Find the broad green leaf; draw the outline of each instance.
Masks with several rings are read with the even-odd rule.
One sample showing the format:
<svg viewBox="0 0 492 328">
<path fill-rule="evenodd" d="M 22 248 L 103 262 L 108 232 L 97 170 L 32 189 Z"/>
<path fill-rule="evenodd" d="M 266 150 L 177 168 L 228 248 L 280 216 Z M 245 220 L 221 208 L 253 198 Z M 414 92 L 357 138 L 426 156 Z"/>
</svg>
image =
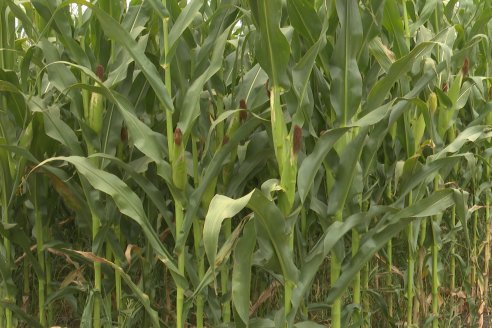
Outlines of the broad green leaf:
<svg viewBox="0 0 492 328">
<path fill-rule="evenodd" d="M 410 49 L 408 49 L 407 42 L 404 29 L 402 17 L 400 13 L 400 9 L 397 0 L 385 0 L 383 20 L 382 23 L 385 28 L 393 40 L 393 44 L 392 48 L 395 49 L 395 54 L 396 52 L 398 58 L 400 58 L 407 54 Z"/>
<path fill-rule="evenodd" d="M 197 78 L 194 81 L 187 91 L 180 114 L 180 119 L 178 125 L 183 132 L 183 141 L 185 144 L 191 132 L 194 122 L 200 114 L 200 96 L 204 86 L 212 77 L 216 73 L 221 69 L 222 65 L 224 51 L 228 35 L 229 35 L 229 29 L 227 29 L 217 38 L 216 42 L 209 65 L 205 72 Z"/>
<path fill-rule="evenodd" d="M 163 2 L 162 2 L 158 0 L 147 0 L 147 1 L 158 14 L 161 17 L 159 18 L 165 19 L 169 17 L 169 13 Z"/>
<path fill-rule="evenodd" d="M 336 113 L 338 121 L 341 127 L 345 126 L 351 122 L 353 116 L 359 108 L 362 94 L 362 78 L 358 67 L 357 58 L 358 53 L 361 46 L 363 33 L 362 28 L 362 24 L 357 0 L 336 0 L 336 8 L 340 24 L 335 45 L 333 55 L 331 59 L 330 74 L 332 78 L 330 98 L 332 106 Z"/>
<path fill-rule="evenodd" d="M 90 62 L 86 53 L 79 44 L 72 36 L 71 20 L 69 8 L 65 6 L 60 6 L 50 1 L 34 0 L 30 3 L 35 7 L 37 11 L 47 23 L 46 25 L 52 27 L 57 32 L 58 42 L 63 45 L 70 58 L 77 63 L 90 68 Z M 49 29 L 44 28 L 42 32 L 46 33 Z"/>
<path fill-rule="evenodd" d="M 109 15 L 98 7 L 88 2 L 81 0 L 74 0 L 70 2 L 89 7 L 97 17 L 106 35 L 120 44 L 129 52 L 144 74 L 146 76 L 147 80 L 154 90 L 157 97 L 164 106 L 169 110 L 174 111 L 174 107 L 172 101 L 160 76 L 156 68 L 128 32 Z"/>
<path fill-rule="evenodd" d="M 253 118 L 248 120 L 239 128 L 226 145 L 222 147 L 220 151 L 216 153 L 212 160 L 207 167 L 204 174 L 200 185 L 193 191 L 189 197 L 188 204 L 184 218 L 182 231 L 178 234 L 175 246 L 175 251 L 179 253 L 182 249 L 188 236 L 193 221 L 196 216 L 203 196 L 209 183 L 215 179 L 221 171 L 223 165 L 228 158 L 231 152 L 238 144 L 242 140 L 251 134 L 261 121 L 255 118 Z"/>
<path fill-rule="evenodd" d="M 425 165 L 414 172 L 413 171 L 411 175 L 402 177 L 402 181 L 400 186 L 399 199 L 401 200 L 411 191 L 416 187 L 422 183 L 426 184 L 431 182 L 435 176 L 440 172 L 438 171 L 446 167 L 451 167 L 457 163 L 461 158 L 462 160 L 462 155 L 456 155 L 447 157 L 430 161 Z"/>
<path fill-rule="evenodd" d="M 333 129 L 327 132 L 319 139 L 311 153 L 302 162 L 298 172 L 298 178 L 297 182 L 299 194 L 302 202 L 305 201 L 313 183 L 316 175 L 324 159 L 329 152 L 340 137 L 350 129 L 348 128 L 339 128 L 337 129 Z"/>
<path fill-rule="evenodd" d="M 429 0 L 431 1 L 426 1 L 424 5 L 419 14 L 419 15 L 418 19 L 410 24 L 410 35 L 414 35 L 418 29 L 422 26 L 430 19 L 432 14 L 434 14 L 435 10 L 437 10 L 438 2 L 437 0 Z"/>
<path fill-rule="evenodd" d="M 297 182 L 299 194 L 302 202 L 304 202 L 309 192 L 315 177 L 323 161 L 338 139 L 350 129 L 350 127 L 367 127 L 381 122 L 391 111 L 393 102 L 391 102 L 378 108 L 364 116 L 355 122 L 344 128 L 339 128 L 330 130 L 324 134 L 317 142 L 313 150 L 303 161 L 299 169 Z"/>
<path fill-rule="evenodd" d="M 70 87 L 78 82 L 73 73 L 65 66 L 61 63 L 59 63 L 60 57 L 57 49 L 45 38 L 41 38 L 37 44 L 37 47 L 42 50 L 45 59 L 47 63 L 46 68 L 48 74 L 48 78 L 55 88 L 62 93 L 66 92 Z M 72 100 L 72 104 L 76 109 L 75 114 L 80 120 L 83 116 L 82 98 L 80 92 L 70 89 L 67 95 Z"/>
<path fill-rule="evenodd" d="M 106 154 L 99 153 L 89 156 L 92 157 L 97 157 L 104 158 L 109 160 L 123 169 L 125 173 L 130 175 L 133 180 L 142 188 L 161 214 L 170 228 L 174 226 L 169 219 L 168 215 L 166 215 L 167 211 L 168 211 L 161 191 L 150 181 L 143 176 L 139 174 L 131 164 L 128 164 L 113 156 Z M 185 197 L 177 188 L 172 185 L 172 179 L 169 174 L 165 179 L 168 187 L 173 195 L 173 199 L 177 199 L 184 203 L 185 203 Z M 163 161 L 159 164 L 158 173 L 161 177 L 165 176 L 159 172 L 161 171 L 169 173 L 171 169 L 169 164 Z M 152 161 L 150 158 L 143 158 L 146 159 L 146 167 Z M 171 234 L 175 237 L 175 229 L 171 229 Z"/>
<path fill-rule="evenodd" d="M 381 207 L 375 207 L 370 209 L 368 213 L 358 213 L 350 216 L 342 221 L 335 221 L 326 229 L 323 235 L 305 258 L 301 267 L 300 277 L 296 287 L 294 289 L 292 299 L 293 310 L 291 313 L 291 317 L 295 314 L 302 301 L 305 297 L 306 293 L 310 290 L 313 280 L 326 257 L 341 238 L 352 229 L 364 224 L 376 216 L 383 214 L 389 208 Z"/>
<path fill-rule="evenodd" d="M 203 239 L 205 251 L 209 263 L 213 266 L 217 251 L 219 235 L 221 230 L 223 220 L 230 219 L 247 206 L 253 192 L 252 192 L 241 198 L 235 200 L 225 196 L 219 195 L 214 196 L 209 206 L 209 209 L 205 218 L 205 221 L 203 229 Z"/>
<path fill-rule="evenodd" d="M 456 215 L 460 221 L 465 235 L 465 239 L 467 247 L 471 247 L 469 231 L 468 226 L 468 208 L 467 203 L 469 196 L 468 192 L 461 190 L 453 189 L 453 194 L 455 205 L 455 211 Z M 453 228 L 455 227 L 450 227 Z"/>
<path fill-rule="evenodd" d="M 91 185 L 96 189 L 105 193 L 112 197 L 121 213 L 126 215 L 140 225 L 145 235 L 162 262 L 170 269 L 176 282 L 186 286 L 186 281 L 179 272 L 171 256 L 160 240 L 156 232 L 150 223 L 146 215 L 141 201 L 137 195 L 122 181 L 116 176 L 110 173 L 97 169 L 89 159 L 76 156 L 68 157 L 53 157 L 42 162 L 37 166 L 42 166 L 49 162 L 59 160 L 68 162 L 74 165 L 79 173 L 86 178 Z"/>
<path fill-rule="evenodd" d="M 90 86 L 83 84 L 76 84 L 72 87 L 80 87 L 95 92 L 101 93 L 118 106 L 117 107 L 123 117 L 134 145 L 143 153 L 156 162 L 159 167 L 163 161 L 164 155 L 166 152 L 166 144 L 162 135 L 153 131 L 144 123 L 135 116 L 135 112 L 131 103 L 122 95 L 108 88 L 103 84 L 101 82 L 100 87 Z M 90 70 L 82 66 L 73 64 L 66 62 L 62 62 L 80 70 L 92 78 L 97 81 L 96 75 Z"/>
<path fill-rule="evenodd" d="M 292 252 L 289 245 L 289 235 L 290 231 L 287 231 L 287 224 L 285 219 L 279 208 L 261 192 L 257 191 L 252 194 L 250 202 L 248 203 L 248 207 L 255 212 L 255 220 L 268 236 L 280 265 L 285 283 L 296 283 L 298 276 L 298 271 L 294 263 L 292 256 Z"/>
<path fill-rule="evenodd" d="M 323 35 L 313 45 L 299 61 L 292 70 L 293 90 L 297 97 L 298 107 L 293 119 L 293 123 L 302 126 L 304 121 L 309 122 L 312 115 L 312 107 L 309 111 L 308 95 L 309 79 L 316 59 L 321 50 L 326 46 L 326 39 L 324 36 L 325 29 L 323 29 Z"/>
<path fill-rule="evenodd" d="M 243 235 L 238 241 L 234 251 L 234 259 L 232 273 L 232 301 L 237 312 L 242 321 L 247 325 L 249 322 L 250 300 L 250 295 L 252 272 L 252 257 L 256 244 L 256 234 L 253 223 L 250 221 L 245 226 L 243 230 Z"/>
<path fill-rule="evenodd" d="M 217 250 L 217 243 L 222 222 L 226 219 L 236 214 L 246 207 L 250 208 L 255 214 L 254 219 L 257 223 L 266 233 L 272 245 L 280 265 L 284 279 L 291 282 L 295 282 L 298 274 L 289 249 L 288 233 L 285 219 L 279 208 L 261 192 L 256 189 L 243 197 L 235 200 L 221 195 L 214 196 L 210 205 L 205 221 L 203 234 L 205 249 L 210 263 L 215 263 L 215 258 Z"/>
<path fill-rule="evenodd" d="M 335 183 L 329 196 L 328 211 L 329 216 L 334 215 L 337 219 L 341 219 L 347 198 L 352 185 L 353 178 L 355 177 L 355 170 L 363 149 L 366 136 L 368 129 L 366 126 L 365 128 L 361 128 L 354 140 L 347 144 L 340 156 L 340 163 L 336 172 Z"/>
<path fill-rule="evenodd" d="M 288 89 L 289 85 L 287 71 L 290 52 L 290 47 L 286 38 L 280 29 L 279 24 L 282 12 L 282 5 L 281 0 L 271 0 L 267 1 L 255 0 L 249 0 L 250 6 L 257 30 L 255 46 L 255 51 L 256 57 L 261 66 L 267 73 L 270 79 L 271 85 L 278 86 Z"/>
<path fill-rule="evenodd" d="M 483 136 L 484 132 L 486 132 L 491 128 L 486 126 L 480 125 L 476 125 L 478 126 L 473 126 L 468 128 L 463 131 L 450 143 L 443 149 L 435 155 L 436 159 L 438 158 L 442 158 L 448 154 L 453 153 L 459 152 L 462 148 L 467 142 L 474 142 Z"/>
<path fill-rule="evenodd" d="M 309 45 L 311 46 L 318 41 L 322 28 L 322 23 L 314 7 L 313 8 L 313 3 L 306 0 L 293 0 L 291 1 L 287 1 L 287 7 L 291 23 L 295 30 L 296 30 L 304 37 L 309 41 Z"/>
<path fill-rule="evenodd" d="M 79 140 L 70 126 L 63 121 L 60 117 L 60 110 L 55 107 L 45 109 L 41 99 L 36 97 L 30 100 L 29 104 L 33 112 L 39 112 L 43 115 L 46 133 L 47 135 L 56 140 L 69 149 L 71 154 L 76 155 L 83 155 L 84 153 L 81 148 Z"/>
<path fill-rule="evenodd" d="M 169 32 L 169 45 L 170 53 L 167 54 L 171 57 L 166 61 L 170 62 L 174 54 L 174 50 L 176 46 L 176 42 L 178 41 L 182 34 L 189 26 L 192 22 L 195 16 L 203 5 L 203 1 L 197 0 L 191 0 L 187 5 L 182 11 L 176 20 Z"/>
<path fill-rule="evenodd" d="M 389 92 L 395 83 L 400 79 L 402 75 L 407 73 L 412 67 L 414 61 L 425 53 L 431 50 L 435 46 L 436 42 L 422 42 L 412 49 L 412 51 L 407 55 L 399 59 L 392 64 L 386 76 L 378 81 L 373 87 L 369 93 L 365 107 L 365 111 L 370 111 L 381 105 L 385 100 Z"/>
<path fill-rule="evenodd" d="M 441 214 L 446 209 L 454 204 L 453 197 L 453 191 L 447 189 L 438 191 L 406 208 L 386 217 L 387 224 L 383 228 L 379 227 L 375 233 L 369 233 L 367 238 L 363 238 L 358 252 L 348 261 L 342 267 L 342 272 L 340 276 L 332 287 L 325 301 L 330 304 L 343 293 L 351 282 L 353 278 L 378 250 L 387 244 L 388 240 L 392 238 L 400 232 L 404 230 L 406 226 L 417 218 Z"/>
</svg>

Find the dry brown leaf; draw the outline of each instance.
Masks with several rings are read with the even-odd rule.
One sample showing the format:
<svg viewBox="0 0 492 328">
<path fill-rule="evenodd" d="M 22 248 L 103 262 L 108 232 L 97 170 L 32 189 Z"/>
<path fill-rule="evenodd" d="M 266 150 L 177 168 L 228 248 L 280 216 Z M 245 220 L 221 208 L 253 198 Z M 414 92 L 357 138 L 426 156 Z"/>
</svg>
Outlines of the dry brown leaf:
<svg viewBox="0 0 492 328">
<path fill-rule="evenodd" d="M 132 251 L 135 249 L 137 252 L 139 256 L 140 254 L 140 249 L 138 245 L 130 244 L 128 244 L 125 251 L 125 257 L 127 261 L 128 265 L 131 265 L 132 261 Z"/>
</svg>

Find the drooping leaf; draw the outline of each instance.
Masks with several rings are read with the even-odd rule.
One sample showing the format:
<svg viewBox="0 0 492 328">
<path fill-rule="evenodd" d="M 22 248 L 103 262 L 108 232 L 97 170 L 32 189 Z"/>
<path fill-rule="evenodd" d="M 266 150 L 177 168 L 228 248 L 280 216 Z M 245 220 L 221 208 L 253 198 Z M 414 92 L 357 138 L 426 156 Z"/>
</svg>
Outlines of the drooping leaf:
<svg viewBox="0 0 492 328">
<path fill-rule="evenodd" d="M 186 281 L 181 275 L 170 254 L 159 239 L 158 235 L 150 223 L 145 212 L 141 201 L 137 195 L 122 181 L 116 176 L 112 174 L 96 168 L 89 159 L 76 156 L 68 157 L 53 157 L 42 162 L 37 166 L 41 166 L 49 162 L 59 160 L 68 162 L 74 165 L 79 173 L 86 178 L 91 185 L 96 189 L 105 193 L 112 197 L 120 211 L 139 224 L 148 240 L 161 260 L 172 272 L 176 282 L 186 286 Z"/>
<path fill-rule="evenodd" d="M 282 213 L 276 205 L 261 192 L 256 189 L 243 197 L 235 200 L 221 195 L 214 196 L 210 205 L 209 210 L 205 219 L 204 232 L 204 242 L 205 248 L 209 262 L 214 263 L 217 250 L 217 243 L 222 222 L 227 218 L 236 214 L 241 210 L 246 207 L 250 208 L 255 214 L 254 219 L 260 227 L 264 230 L 270 241 L 277 257 L 284 279 L 291 282 L 296 282 L 298 273 L 289 251 L 288 232 L 286 222 Z"/>
</svg>

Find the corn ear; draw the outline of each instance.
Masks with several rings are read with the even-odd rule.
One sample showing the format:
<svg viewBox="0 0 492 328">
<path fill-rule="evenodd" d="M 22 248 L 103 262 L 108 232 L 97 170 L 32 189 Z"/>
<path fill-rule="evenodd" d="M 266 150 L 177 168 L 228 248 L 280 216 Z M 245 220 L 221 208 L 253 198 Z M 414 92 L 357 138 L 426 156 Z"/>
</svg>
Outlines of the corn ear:
<svg viewBox="0 0 492 328">
<path fill-rule="evenodd" d="M 104 102 L 102 95 L 97 93 L 92 93 L 91 98 L 90 104 L 88 121 L 89 125 L 94 132 L 99 135 L 102 129 L 103 114 Z"/>
<path fill-rule="evenodd" d="M 279 198 L 279 205 L 282 211 L 285 215 L 289 214 L 294 203 L 296 186 L 297 170 L 297 157 L 302 145 L 302 128 L 295 124 L 288 138 L 290 147 L 285 149 L 285 154 L 283 168 L 281 176 L 281 185 L 284 191 Z"/>
<path fill-rule="evenodd" d="M 462 83 L 463 79 L 463 71 L 460 71 L 456 76 L 448 90 L 448 96 L 453 104 L 453 107 L 449 108 L 441 108 L 438 113 L 438 119 L 437 130 L 440 137 L 444 140 L 447 131 L 452 125 L 452 120 L 455 110 L 454 106 L 455 106 L 460 93 Z"/>
<path fill-rule="evenodd" d="M 436 111 L 438 106 L 438 101 L 436 93 L 432 92 L 429 96 L 427 103 L 428 108 L 432 116 Z"/>
<path fill-rule="evenodd" d="M 102 130 L 104 111 L 104 99 L 103 95 L 99 93 L 93 92 L 91 95 L 90 105 L 89 106 L 89 110 L 86 118 L 89 126 L 98 136 Z M 96 74 L 101 81 L 103 80 L 104 70 L 102 66 L 98 65 L 96 69 Z"/>
<path fill-rule="evenodd" d="M 280 101 L 280 90 L 278 86 L 273 86 L 272 90 L 272 94 L 270 98 L 271 112 L 271 121 L 273 140 L 275 153 L 279 167 L 279 172 L 283 172 L 283 166 L 286 158 L 284 154 L 285 148 L 284 146 L 286 139 L 288 136 L 285 123 Z"/>
</svg>

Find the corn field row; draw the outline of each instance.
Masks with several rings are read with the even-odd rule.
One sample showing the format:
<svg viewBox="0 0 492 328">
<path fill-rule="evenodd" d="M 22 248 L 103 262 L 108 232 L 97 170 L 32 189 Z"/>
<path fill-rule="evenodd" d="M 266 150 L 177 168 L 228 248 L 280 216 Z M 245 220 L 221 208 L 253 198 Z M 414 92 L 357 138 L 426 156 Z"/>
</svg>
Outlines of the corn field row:
<svg viewBox="0 0 492 328">
<path fill-rule="evenodd" d="M 124 0 L 0 0 L 0 211 L 0 327 L 300 327 L 491 327 L 490 267 L 491 259 L 492 55 L 492 2 L 475 0 Z"/>
</svg>

